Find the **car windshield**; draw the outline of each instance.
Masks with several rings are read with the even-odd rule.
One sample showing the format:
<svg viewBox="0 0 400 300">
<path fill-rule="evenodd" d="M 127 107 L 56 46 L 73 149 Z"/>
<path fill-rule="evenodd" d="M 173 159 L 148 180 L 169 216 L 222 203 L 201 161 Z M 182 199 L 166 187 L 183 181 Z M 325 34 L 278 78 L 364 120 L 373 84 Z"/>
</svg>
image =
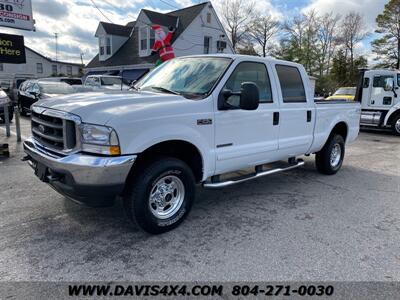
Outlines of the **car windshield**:
<svg viewBox="0 0 400 300">
<path fill-rule="evenodd" d="M 155 69 L 143 78 L 135 87 L 141 90 L 149 90 L 166 93 L 180 94 L 186 97 L 195 98 L 202 98 L 210 92 L 217 81 L 220 78 L 231 62 L 231 58 L 215 57 L 189 57 L 185 58 L 180 58 L 171 60 L 163 64 Z"/>
<path fill-rule="evenodd" d="M 120 85 L 121 85 L 121 83 L 122 79 L 118 77 L 101 77 L 101 85 L 107 86 Z"/>
<path fill-rule="evenodd" d="M 75 92 L 75 89 L 69 85 L 63 82 L 50 82 L 46 83 L 41 83 L 39 84 L 41 92 L 47 94 L 70 94 Z"/>
<path fill-rule="evenodd" d="M 350 95 L 355 96 L 356 92 L 356 88 L 341 88 L 337 90 L 334 94 L 335 95 Z"/>
</svg>

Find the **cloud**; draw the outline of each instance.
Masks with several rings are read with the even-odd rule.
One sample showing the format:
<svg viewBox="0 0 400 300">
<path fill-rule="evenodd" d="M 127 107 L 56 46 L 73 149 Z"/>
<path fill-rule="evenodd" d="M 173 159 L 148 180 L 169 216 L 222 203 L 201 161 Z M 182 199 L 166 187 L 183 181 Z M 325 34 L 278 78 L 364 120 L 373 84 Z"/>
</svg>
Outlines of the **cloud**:
<svg viewBox="0 0 400 300">
<path fill-rule="evenodd" d="M 64 6 L 61 2 L 53 0 L 52 1 L 44 0 L 34 0 L 36 1 L 32 1 L 33 11 L 34 11 L 44 16 L 54 19 L 58 20 L 58 19 L 66 17 L 69 13 L 67 7 Z"/>
<path fill-rule="evenodd" d="M 337 13 L 343 15 L 343 16 L 352 11 L 355 11 L 359 13 L 364 17 L 364 21 L 365 27 L 370 32 L 374 31 L 376 23 L 375 20 L 378 14 L 380 14 L 383 10 L 385 4 L 389 1 L 385 0 L 312 0 L 310 4 L 303 9 L 303 11 L 307 11 L 313 9 L 322 14 L 332 12 Z"/>
</svg>

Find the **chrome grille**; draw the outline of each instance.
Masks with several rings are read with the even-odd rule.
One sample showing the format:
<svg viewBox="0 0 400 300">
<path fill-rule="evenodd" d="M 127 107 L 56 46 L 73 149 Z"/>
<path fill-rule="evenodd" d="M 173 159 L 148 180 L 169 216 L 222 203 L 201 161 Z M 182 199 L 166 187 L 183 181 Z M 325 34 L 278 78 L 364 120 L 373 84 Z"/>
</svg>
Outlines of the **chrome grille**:
<svg viewBox="0 0 400 300">
<path fill-rule="evenodd" d="M 63 118 L 43 114 L 32 111 L 31 123 L 32 125 L 32 132 L 33 136 L 39 143 L 48 148 L 59 151 L 63 151 L 73 149 L 76 145 L 76 132 L 75 125 L 74 121 L 62 119 Z"/>
</svg>

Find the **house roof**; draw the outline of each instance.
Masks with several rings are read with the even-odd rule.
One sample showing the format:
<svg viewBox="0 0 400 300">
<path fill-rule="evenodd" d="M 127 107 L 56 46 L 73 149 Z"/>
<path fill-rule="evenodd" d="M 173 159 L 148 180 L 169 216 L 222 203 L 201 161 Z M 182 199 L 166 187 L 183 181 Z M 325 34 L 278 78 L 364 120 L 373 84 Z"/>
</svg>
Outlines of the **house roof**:
<svg viewBox="0 0 400 300">
<path fill-rule="evenodd" d="M 174 16 L 166 14 L 156 12 L 145 9 L 141 10 L 144 12 L 149 19 L 152 24 L 156 24 L 167 27 L 172 26 L 176 26 L 176 25 L 178 18 L 177 16 Z"/>
<path fill-rule="evenodd" d="M 104 61 L 99 61 L 99 55 L 97 55 L 87 64 L 86 68 L 106 67 L 113 66 L 144 64 L 153 64 L 158 58 L 157 56 L 139 57 L 138 44 L 138 33 L 135 29 L 130 37 L 112 57 Z M 182 9 L 181 9 L 164 14 L 144 9 L 142 10 L 153 24 L 156 24 L 167 27 L 172 26 L 176 26 L 177 21 L 179 20 L 178 26 L 172 40 L 173 43 L 185 30 L 201 12 L 206 5 L 210 5 L 210 2 L 206 2 Z M 137 21 L 133 21 L 122 27 L 129 27 L 131 30 Z"/>
<path fill-rule="evenodd" d="M 104 22 L 100 22 L 106 33 L 112 35 L 123 36 L 128 37 L 130 34 L 132 30 L 133 26 L 131 26 L 127 25 L 127 26 L 110 23 Z"/>
<path fill-rule="evenodd" d="M 82 66 L 82 64 L 77 63 L 73 63 L 62 61 L 57 60 L 57 61 L 45 56 L 38 52 L 27 46 L 25 46 L 25 50 L 26 49 L 32 52 L 46 60 L 53 63 L 64 64 L 79 66 Z"/>
<path fill-rule="evenodd" d="M 134 30 L 131 36 L 125 43 L 113 56 L 108 59 L 104 61 L 99 61 L 99 55 L 97 54 L 89 63 L 86 67 L 89 68 L 103 67 L 114 66 L 126 65 L 145 64 L 151 64 L 155 63 L 158 58 L 157 56 L 153 56 L 141 57 L 139 56 L 138 43 L 138 31 Z"/>
</svg>

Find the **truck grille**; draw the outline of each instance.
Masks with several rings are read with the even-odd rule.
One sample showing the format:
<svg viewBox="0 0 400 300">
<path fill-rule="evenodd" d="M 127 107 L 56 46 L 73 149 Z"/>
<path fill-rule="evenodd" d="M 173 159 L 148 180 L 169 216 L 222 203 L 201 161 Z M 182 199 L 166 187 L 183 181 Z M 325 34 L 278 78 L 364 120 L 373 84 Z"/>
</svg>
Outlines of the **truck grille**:
<svg viewBox="0 0 400 300">
<path fill-rule="evenodd" d="M 32 112 L 31 122 L 32 126 L 32 132 L 33 136 L 39 143 L 48 148 L 59 151 L 63 151 L 73 149 L 76 145 L 76 132 L 75 125 L 74 121 L 70 120 L 66 120 L 61 118 L 37 113 L 38 112 Z"/>
</svg>

